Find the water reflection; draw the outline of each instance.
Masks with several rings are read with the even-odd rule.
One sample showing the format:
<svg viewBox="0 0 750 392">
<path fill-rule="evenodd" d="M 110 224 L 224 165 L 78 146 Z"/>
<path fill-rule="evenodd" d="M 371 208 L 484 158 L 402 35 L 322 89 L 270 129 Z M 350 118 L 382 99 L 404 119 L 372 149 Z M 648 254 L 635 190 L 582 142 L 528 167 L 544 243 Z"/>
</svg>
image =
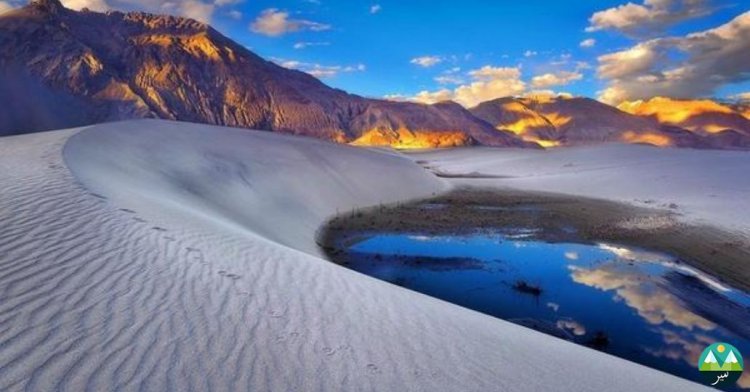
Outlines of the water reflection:
<svg viewBox="0 0 750 392">
<path fill-rule="evenodd" d="M 635 309 L 642 318 L 651 324 L 659 325 L 665 322 L 691 330 L 698 328 L 705 330 L 715 329 L 715 324 L 687 310 L 685 304 L 665 289 L 661 288 L 657 280 L 651 279 L 645 271 L 615 262 L 610 262 L 591 269 L 584 268 L 573 265 L 569 266 L 573 281 L 605 291 L 615 291 L 615 301 L 624 300 L 627 305 Z"/>
<path fill-rule="evenodd" d="M 701 380 L 696 366 L 700 353 L 707 345 L 716 341 L 727 341 L 750 356 L 750 296 L 721 283 L 716 279 L 666 255 L 608 244 L 547 243 L 534 240 L 535 230 L 516 228 L 497 232 L 457 236 L 381 233 L 356 233 L 356 241 L 341 239 L 341 244 L 352 244 L 338 255 L 339 261 L 350 268 L 411 289 L 585 345 L 689 379 Z M 740 379 L 736 388 L 750 387 L 750 380 L 747 376 Z"/>
</svg>

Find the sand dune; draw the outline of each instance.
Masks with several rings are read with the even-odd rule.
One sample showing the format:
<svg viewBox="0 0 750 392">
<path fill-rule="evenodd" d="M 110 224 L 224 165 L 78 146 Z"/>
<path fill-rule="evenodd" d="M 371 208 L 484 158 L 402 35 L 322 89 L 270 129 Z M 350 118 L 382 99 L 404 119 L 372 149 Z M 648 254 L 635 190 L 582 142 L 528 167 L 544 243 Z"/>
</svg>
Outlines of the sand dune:
<svg viewBox="0 0 750 392">
<path fill-rule="evenodd" d="M 659 149 L 648 146 L 612 144 L 607 145 L 536 151 L 525 151 L 518 149 L 490 149 L 484 148 L 444 150 L 413 154 L 412 158 L 422 162 L 433 170 L 455 177 L 475 173 L 483 174 L 487 180 L 457 179 L 453 182 L 515 188 L 527 190 L 553 192 L 615 200 L 646 207 L 673 208 L 685 221 L 719 226 L 750 238 L 750 211 L 747 207 L 750 196 L 750 177 L 746 174 L 750 164 L 750 153 L 738 151 L 719 151 L 676 149 Z"/>
<path fill-rule="evenodd" d="M 160 121 L 137 121 L 5 138 L 0 143 L 0 341 L 0 391 L 211 390 L 326 391 L 330 390 L 489 391 L 630 391 L 643 390 L 682 391 L 703 389 L 699 385 L 409 291 L 336 266 L 318 257 L 313 238 L 318 225 L 329 215 L 361 206 L 427 196 L 449 185 L 398 155 L 264 133 Z"/>
</svg>

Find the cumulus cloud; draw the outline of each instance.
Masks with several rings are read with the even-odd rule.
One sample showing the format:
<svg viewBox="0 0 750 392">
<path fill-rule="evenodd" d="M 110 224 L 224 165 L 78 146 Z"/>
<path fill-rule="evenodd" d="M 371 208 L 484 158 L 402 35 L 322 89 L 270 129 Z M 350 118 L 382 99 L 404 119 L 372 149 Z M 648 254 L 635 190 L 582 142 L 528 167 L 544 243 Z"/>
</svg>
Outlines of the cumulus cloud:
<svg viewBox="0 0 750 392">
<path fill-rule="evenodd" d="M 300 19 L 291 19 L 288 12 L 272 8 L 264 10 L 251 24 L 250 28 L 253 32 L 273 37 L 280 36 L 288 33 L 306 30 L 315 31 L 322 31 L 331 29 L 331 25 Z"/>
<path fill-rule="evenodd" d="M 732 99 L 744 101 L 750 101 L 750 92 L 745 92 L 743 93 L 735 94 L 730 97 Z"/>
<path fill-rule="evenodd" d="M 555 73 L 548 73 L 533 77 L 531 83 L 532 87 L 541 89 L 556 86 L 566 85 L 578 80 L 582 79 L 583 75 L 579 72 L 562 71 Z"/>
<path fill-rule="evenodd" d="M 521 72 L 519 67 L 501 67 L 486 66 L 470 71 L 467 75 L 472 79 L 471 83 L 458 86 L 455 90 L 443 89 L 433 92 L 427 91 L 423 91 L 411 98 L 414 101 L 431 104 L 437 102 L 448 100 L 452 100 L 466 107 L 471 107 L 476 105 L 481 102 L 505 96 L 513 95 L 517 95 L 524 92 L 526 87 L 525 83 L 521 79 Z"/>
<path fill-rule="evenodd" d="M 599 77 L 609 81 L 607 88 L 600 92 L 599 98 L 606 102 L 615 104 L 628 99 L 641 99 L 659 95 L 678 97 L 691 97 L 712 95 L 719 86 L 750 80 L 750 63 L 748 55 L 750 51 L 750 12 L 745 12 L 726 24 L 712 29 L 679 37 L 669 37 L 653 39 L 639 43 L 628 49 L 604 55 L 598 58 L 599 65 L 597 71 Z"/>
<path fill-rule="evenodd" d="M 410 60 L 410 63 L 426 68 L 431 67 L 438 64 L 444 60 L 438 56 L 420 56 L 422 57 L 417 57 Z"/>
<path fill-rule="evenodd" d="M 181 2 L 179 6 L 180 14 L 186 17 L 191 18 L 204 23 L 210 23 L 215 7 L 215 5 L 211 3 L 206 3 L 196 0 L 186 0 Z"/>
<path fill-rule="evenodd" d="M 87 8 L 94 11 L 101 12 L 108 11 L 111 7 L 103 0 L 62 0 L 62 4 L 67 8 L 76 10 L 80 10 L 84 8 Z"/>
<path fill-rule="evenodd" d="M 10 3 L 4 1 L 0 1 L 0 14 L 4 13 L 14 8 L 14 7 L 10 5 Z"/>
<path fill-rule="evenodd" d="M 589 19 L 590 25 L 585 31 L 592 32 L 602 30 L 615 30 L 628 35 L 635 35 L 650 34 L 661 31 L 666 27 L 690 19 L 709 14 L 712 10 L 708 0 L 644 0 L 642 4 L 629 3 L 594 13 Z"/>
<path fill-rule="evenodd" d="M 595 46 L 596 42 L 596 40 L 592 38 L 588 38 L 590 39 L 586 39 L 580 42 L 579 46 L 583 48 L 589 48 Z"/>
<path fill-rule="evenodd" d="M 538 53 L 538 52 L 530 50 L 528 50 L 524 52 L 524 57 L 532 57 L 537 55 Z"/>
<path fill-rule="evenodd" d="M 417 102 L 427 104 L 433 104 L 439 102 L 446 101 L 454 99 L 454 94 L 452 90 L 446 89 L 442 89 L 437 91 L 432 92 L 426 91 L 422 91 L 418 93 L 413 97 L 408 99 Z"/>
<path fill-rule="evenodd" d="M 379 13 L 382 9 L 381 5 L 379 4 L 375 4 L 370 7 L 370 13 L 373 14 Z"/>
<path fill-rule="evenodd" d="M 344 66 L 340 65 L 324 65 L 316 63 L 310 63 L 291 60 L 287 60 L 275 59 L 274 61 L 281 66 L 286 68 L 293 69 L 305 72 L 320 79 L 327 78 L 331 78 L 343 73 L 362 72 L 366 70 L 366 66 L 362 64 Z"/>
</svg>

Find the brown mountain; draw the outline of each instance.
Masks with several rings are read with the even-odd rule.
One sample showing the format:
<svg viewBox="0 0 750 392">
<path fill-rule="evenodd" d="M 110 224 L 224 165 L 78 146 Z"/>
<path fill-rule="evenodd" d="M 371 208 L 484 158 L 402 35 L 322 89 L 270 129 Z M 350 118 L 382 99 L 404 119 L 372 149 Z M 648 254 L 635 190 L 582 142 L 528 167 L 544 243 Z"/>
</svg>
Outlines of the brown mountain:
<svg viewBox="0 0 750 392">
<path fill-rule="evenodd" d="M 639 116 L 652 118 L 662 124 L 677 126 L 701 134 L 708 135 L 717 133 L 726 130 L 733 130 L 740 134 L 750 135 L 750 120 L 743 115 L 744 108 L 739 104 L 734 107 L 707 99 L 695 100 L 677 99 L 662 97 L 655 97 L 646 101 L 627 101 L 617 105 L 620 109 Z"/>
<path fill-rule="evenodd" d="M 518 98 L 507 97 L 497 99 L 481 103 L 475 107 L 470 109 L 471 113 L 496 127 L 496 128 L 510 131 L 527 141 L 534 141 L 547 146 L 553 146 L 558 144 L 558 134 L 557 129 L 553 123 L 548 119 L 530 108 Z"/>
<path fill-rule="evenodd" d="M 705 143 L 699 137 L 674 129 L 665 132 L 656 121 L 627 113 L 593 99 L 577 97 L 539 95 L 522 98 L 503 98 L 486 102 L 470 109 L 473 114 L 500 129 L 506 129 L 517 134 L 525 140 L 536 141 L 543 145 L 580 145 L 605 142 L 617 142 L 646 143 L 661 146 L 679 146 L 704 147 Z"/>
<path fill-rule="evenodd" d="M 158 118 L 269 130 L 317 137 L 339 142 L 392 145 L 400 147 L 436 147 L 475 144 L 498 146 L 529 146 L 509 132 L 499 131 L 456 104 L 427 105 L 367 99 L 328 87 L 309 74 L 284 68 L 261 58 L 206 25 L 190 19 L 141 13 L 72 11 L 64 8 L 58 0 L 34 0 L 27 6 L 0 16 L 0 104 L 4 109 L 0 114 L 0 135 L 69 127 L 99 122 L 137 118 Z"/>
<path fill-rule="evenodd" d="M 750 148 L 750 121 L 745 114 L 746 107 L 742 104 L 730 105 L 707 99 L 693 100 L 662 97 L 655 97 L 646 101 L 627 101 L 617 105 L 620 109 L 639 116 L 652 119 L 666 127 L 678 127 L 703 137 L 707 144 L 712 147 L 725 149 L 738 148 L 745 149 Z"/>
</svg>

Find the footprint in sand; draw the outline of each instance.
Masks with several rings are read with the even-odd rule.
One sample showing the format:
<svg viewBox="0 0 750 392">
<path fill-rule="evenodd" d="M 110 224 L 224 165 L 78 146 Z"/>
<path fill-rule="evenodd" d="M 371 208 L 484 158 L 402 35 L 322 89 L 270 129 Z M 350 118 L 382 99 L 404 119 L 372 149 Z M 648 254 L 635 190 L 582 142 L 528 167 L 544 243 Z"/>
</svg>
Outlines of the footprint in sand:
<svg viewBox="0 0 750 392">
<path fill-rule="evenodd" d="M 375 375 L 376 374 L 380 374 L 381 372 L 377 365 L 371 363 L 366 366 L 367 371 L 371 374 Z"/>
<path fill-rule="evenodd" d="M 293 331 L 285 335 L 277 335 L 275 340 L 280 343 L 283 342 L 290 342 L 290 343 L 294 341 L 299 337 L 299 333 L 295 331 Z"/>
<path fill-rule="evenodd" d="M 241 275 L 230 273 L 224 270 L 220 270 L 219 272 L 218 270 L 218 274 L 224 277 L 229 278 L 233 280 L 236 280 L 241 278 Z"/>
<path fill-rule="evenodd" d="M 201 250 L 196 248 L 188 247 L 186 248 L 187 252 L 187 260 L 192 263 L 197 262 L 202 264 L 206 264 L 204 256 Z"/>
</svg>

